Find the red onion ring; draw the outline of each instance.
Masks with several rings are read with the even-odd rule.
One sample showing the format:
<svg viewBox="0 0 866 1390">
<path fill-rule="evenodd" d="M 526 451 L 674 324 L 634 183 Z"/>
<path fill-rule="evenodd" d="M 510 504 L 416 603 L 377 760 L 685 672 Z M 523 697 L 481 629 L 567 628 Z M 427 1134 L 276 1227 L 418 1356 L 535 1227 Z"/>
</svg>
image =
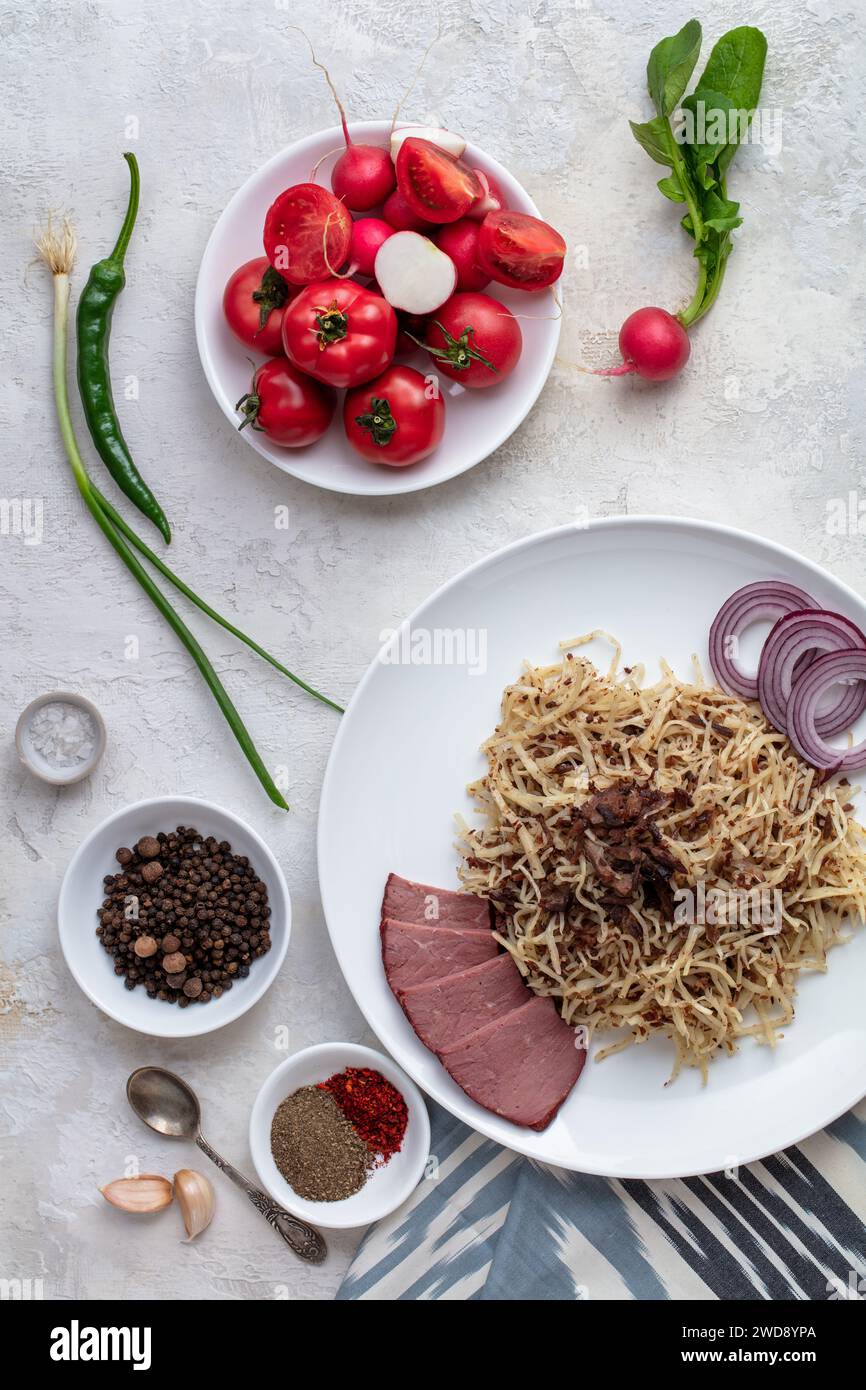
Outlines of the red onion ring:
<svg viewBox="0 0 866 1390">
<path fill-rule="evenodd" d="M 849 750 L 834 749 L 820 737 L 816 729 L 817 707 L 823 694 L 830 686 L 841 681 L 866 680 L 866 650 L 857 648 L 838 652 L 829 652 L 817 658 L 795 684 L 787 707 L 788 735 L 792 744 L 801 757 L 816 768 L 834 772 L 846 772 L 866 766 L 866 738 Z"/>
<path fill-rule="evenodd" d="M 852 622 L 840 614 L 828 610 L 808 609 L 788 614 L 778 620 L 766 640 L 760 657 L 757 682 L 758 699 L 769 722 L 780 732 L 789 733 L 787 711 L 792 691 L 816 658 L 809 654 L 821 651 L 839 652 L 854 649 L 866 649 L 866 635 Z M 866 708 L 866 683 L 861 682 L 845 687 L 831 707 L 815 717 L 815 730 L 820 739 L 831 737 L 849 728 Z"/>
<path fill-rule="evenodd" d="M 751 624 L 759 620 L 768 618 L 775 621 L 789 613 L 817 608 L 815 601 L 804 591 L 783 581 L 768 580 L 749 584 L 736 591 L 722 606 L 712 624 L 709 636 L 709 651 L 710 663 L 719 685 L 725 690 L 746 700 L 756 700 L 758 696 L 757 672 L 752 677 L 739 667 L 729 649 L 737 643 L 743 631 Z"/>
</svg>

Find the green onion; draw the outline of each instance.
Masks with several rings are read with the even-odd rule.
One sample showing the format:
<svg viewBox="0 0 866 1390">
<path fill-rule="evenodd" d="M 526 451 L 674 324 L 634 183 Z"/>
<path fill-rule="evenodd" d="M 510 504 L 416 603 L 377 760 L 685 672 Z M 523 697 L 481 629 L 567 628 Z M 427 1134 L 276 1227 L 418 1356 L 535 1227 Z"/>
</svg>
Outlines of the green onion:
<svg viewBox="0 0 866 1390">
<path fill-rule="evenodd" d="M 70 276 L 75 256 L 75 237 L 69 221 L 64 221 L 61 232 L 55 232 L 51 225 L 37 241 L 37 249 L 52 273 L 54 288 L 53 380 L 56 411 L 62 440 L 81 496 L 105 536 L 146 594 L 192 656 L 257 777 L 273 803 L 286 811 L 289 807 L 262 760 L 240 716 L 201 645 L 137 558 L 136 550 L 153 564 L 174 586 L 204 612 L 303 689 L 340 713 L 340 707 L 305 683 L 203 601 L 151 551 L 91 482 L 82 458 L 71 419 L 67 385 L 67 352 Z"/>
</svg>

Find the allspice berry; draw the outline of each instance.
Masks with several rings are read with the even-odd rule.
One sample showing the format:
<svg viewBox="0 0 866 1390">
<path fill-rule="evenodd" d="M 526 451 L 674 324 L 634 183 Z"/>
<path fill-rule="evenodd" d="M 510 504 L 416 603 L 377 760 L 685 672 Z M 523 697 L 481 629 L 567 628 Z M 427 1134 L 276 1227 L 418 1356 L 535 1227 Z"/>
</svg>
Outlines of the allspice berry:
<svg viewBox="0 0 866 1390">
<path fill-rule="evenodd" d="M 145 836 L 140 839 L 136 845 L 136 849 L 140 856 L 145 859 L 154 859 L 160 852 L 160 844 L 158 840 L 151 836 Z"/>
<path fill-rule="evenodd" d="M 162 939 L 161 946 L 164 953 L 168 955 L 178 952 L 180 948 L 180 940 L 175 934 L 168 934 Z"/>
<path fill-rule="evenodd" d="M 184 954 L 178 951 L 164 956 L 162 963 L 162 967 L 166 975 L 176 974 L 186 969 L 186 958 Z"/>
<path fill-rule="evenodd" d="M 201 979 L 197 978 L 187 979 L 183 986 L 183 992 L 186 997 L 193 999 L 197 997 L 201 994 L 203 987 Z"/>
<path fill-rule="evenodd" d="M 141 872 L 142 879 L 148 884 L 153 883 L 163 876 L 164 870 L 162 864 L 156 860 L 151 860 L 143 865 Z"/>
<path fill-rule="evenodd" d="M 154 955 L 158 949 L 158 945 L 155 939 L 151 936 L 143 935 L 136 940 L 133 948 L 136 955 L 140 958 L 148 958 Z"/>
<path fill-rule="evenodd" d="M 177 973 L 166 975 L 166 984 L 172 989 L 180 989 L 184 984 L 186 980 L 186 969 Z"/>
<path fill-rule="evenodd" d="M 115 856 L 118 862 L 122 867 L 126 867 L 131 861 L 133 857 L 133 853 L 128 847 L 121 847 L 116 852 Z"/>
</svg>

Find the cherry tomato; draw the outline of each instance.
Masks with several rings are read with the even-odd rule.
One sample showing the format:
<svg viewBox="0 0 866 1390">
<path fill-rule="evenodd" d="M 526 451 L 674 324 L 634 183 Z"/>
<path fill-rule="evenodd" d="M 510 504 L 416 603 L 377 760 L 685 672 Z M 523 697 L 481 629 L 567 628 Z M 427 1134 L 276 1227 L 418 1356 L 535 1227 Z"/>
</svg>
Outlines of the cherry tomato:
<svg viewBox="0 0 866 1390">
<path fill-rule="evenodd" d="M 238 429 L 251 425 L 253 429 L 264 432 L 272 442 L 283 447 L 296 448 L 313 443 L 325 433 L 333 417 L 337 400 L 335 391 L 306 376 L 283 358 L 273 357 L 254 372 L 250 392 L 240 399 L 236 408 L 245 417 Z"/>
<path fill-rule="evenodd" d="M 425 337 L 425 343 L 434 359 L 437 370 L 470 389 L 484 389 L 503 381 L 514 369 L 522 353 L 522 333 L 516 318 L 504 304 L 487 295 L 479 293 L 459 293 L 454 295 L 430 318 Z"/>
<path fill-rule="evenodd" d="M 393 365 L 375 380 L 346 394 L 343 411 L 344 424 L 348 441 L 362 457 L 376 463 L 397 467 L 413 464 L 428 456 L 438 445 L 444 432 L 445 405 L 435 380 L 408 366 Z"/>
<path fill-rule="evenodd" d="M 283 321 L 283 344 L 286 355 L 301 370 L 316 379 L 338 388 L 351 388 L 371 379 L 383 370 L 393 358 L 397 332 L 396 313 L 383 297 L 350 280 L 330 279 L 309 285 L 287 307 Z"/>
<path fill-rule="evenodd" d="M 270 207 L 264 224 L 264 249 L 271 264 L 292 284 L 302 285 L 321 279 L 340 269 L 347 258 L 351 239 L 352 217 L 344 204 L 329 191 L 315 183 L 302 183 L 293 186 L 281 193 Z"/>
<path fill-rule="evenodd" d="M 501 284 L 529 291 L 540 291 L 554 283 L 562 273 L 566 244 L 560 234 L 540 219 L 518 212 L 504 210 L 489 213 L 481 224 L 477 252 L 478 266 Z"/>
<path fill-rule="evenodd" d="M 284 307 L 288 299 L 298 292 L 296 287 L 290 286 L 270 264 L 265 256 L 247 262 L 236 270 L 227 283 L 223 297 L 223 309 L 228 325 L 239 340 L 256 351 L 270 355 L 281 355 L 283 350 L 281 332 Z"/>
<path fill-rule="evenodd" d="M 482 186 L 474 171 L 452 155 L 423 138 L 409 137 L 402 142 L 396 161 L 396 170 L 398 191 L 414 213 L 419 217 L 433 223 L 448 223 L 463 217 L 482 192 Z"/>
</svg>

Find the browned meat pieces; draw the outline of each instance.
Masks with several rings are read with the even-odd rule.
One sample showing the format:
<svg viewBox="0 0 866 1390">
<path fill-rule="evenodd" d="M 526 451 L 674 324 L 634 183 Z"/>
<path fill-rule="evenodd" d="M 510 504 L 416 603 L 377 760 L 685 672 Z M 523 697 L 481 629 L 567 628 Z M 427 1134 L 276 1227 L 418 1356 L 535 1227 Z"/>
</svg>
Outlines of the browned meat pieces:
<svg viewBox="0 0 866 1390">
<path fill-rule="evenodd" d="M 431 926 L 461 927 L 489 931 L 491 926 L 489 906 L 486 901 L 470 894 L 455 892 L 409 881 L 391 873 L 386 883 L 382 908 L 382 918 Z"/>
<path fill-rule="evenodd" d="M 417 1035 L 426 1046 L 435 1052 L 520 1006 L 532 997 L 510 955 L 503 953 L 476 966 L 400 991 L 399 1000 Z"/>
<path fill-rule="evenodd" d="M 550 999 L 534 996 L 521 1006 L 442 1049 L 438 1056 L 459 1086 L 474 1100 L 485 1108 L 516 1124 L 542 1131 L 551 1122 L 581 1073 L 586 1053 L 575 1046 L 575 1034 L 561 1019 Z"/>
<path fill-rule="evenodd" d="M 623 921 L 627 914 L 624 910 L 642 887 L 645 901 L 658 906 L 668 917 L 673 915 L 673 897 L 669 883 L 672 874 L 682 867 L 665 847 L 657 822 L 658 815 L 676 801 L 674 794 L 663 793 L 647 784 L 627 781 L 590 796 L 576 811 L 572 827 L 575 843 L 590 862 L 605 891 L 603 901 L 614 921 Z M 688 794 L 684 792 L 686 805 L 691 804 Z"/>
<path fill-rule="evenodd" d="M 498 948 L 492 934 L 474 929 L 439 927 L 386 919 L 381 924 L 382 959 L 389 984 L 395 994 L 410 987 L 465 969 L 497 956 Z"/>
</svg>

